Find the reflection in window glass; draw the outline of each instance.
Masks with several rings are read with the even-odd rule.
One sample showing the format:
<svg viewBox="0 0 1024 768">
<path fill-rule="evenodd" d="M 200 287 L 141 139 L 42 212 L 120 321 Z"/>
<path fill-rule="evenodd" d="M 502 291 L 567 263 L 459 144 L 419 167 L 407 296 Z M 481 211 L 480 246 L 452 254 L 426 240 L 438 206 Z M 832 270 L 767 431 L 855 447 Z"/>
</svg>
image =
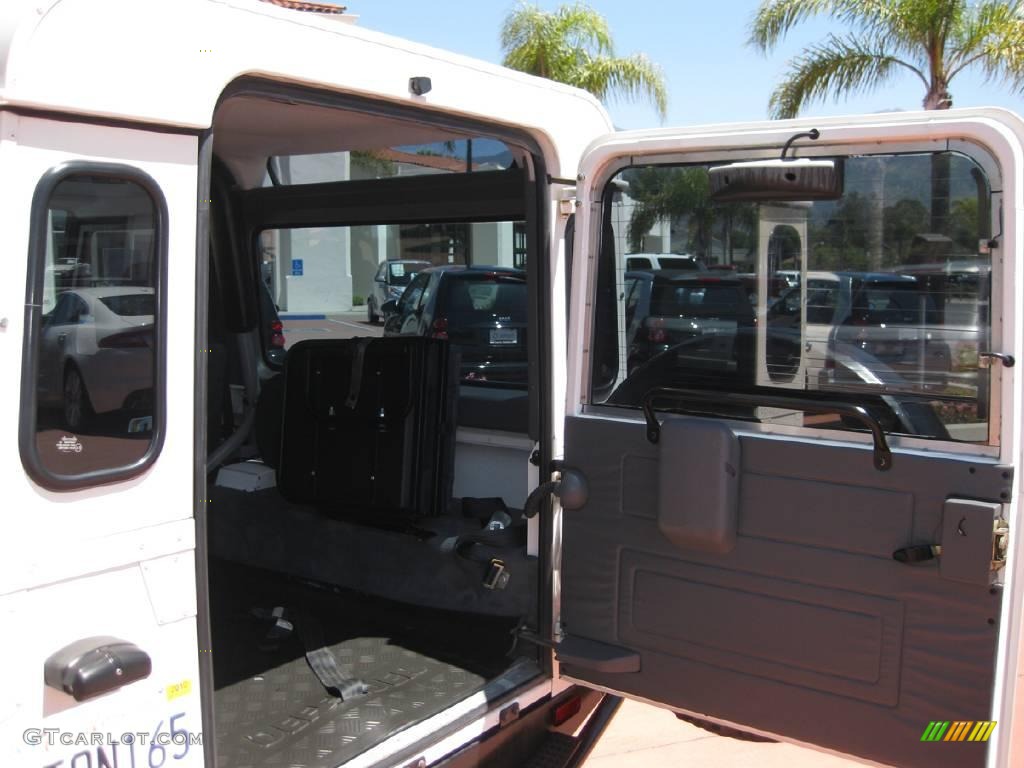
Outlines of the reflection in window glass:
<svg viewBox="0 0 1024 768">
<path fill-rule="evenodd" d="M 714 202 L 709 195 L 708 165 L 680 167 L 652 166 L 626 169 L 608 185 L 606 220 L 612 222 L 602 247 L 602 280 L 618 282 L 614 293 L 599 286 L 595 334 L 619 338 L 618 348 L 594 355 L 591 400 L 634 407 L 655 387 L 709 389 L 842 400 L 866 406 L 890 432 L 951 440 L 984 442 L 988 440 L 989 374 L 978 362 L 990 339 L 991 260 L 985 244 L 991 236 L 990 182 L 972 159 L 953 153 L 845 157 L 843 194 L 837 199 L 808 202 Z M 726 416 L 840 428 L 857 428 L 836 419 L 763 408 L 711 409 Z M 626 274 L 644 249 L 688 255 L 699 269 L 686 273 L 664 268 Z M 618 310 L 601 297 L 621 296 Z M 687 403 L 677 403 L 680 410 L 698 410 Z"/>
<path fill-rule="evenodd" d="M 505 143 L 494 139 L 478 137 L 474 138 L 453 136 L 449 139 L 411 145 L 373 147 L 357 151 L 275 156 L 271 158 L 272 178 L 269 172 L 264 180 L 264 187 L 275 183 L 283 185 L 394 178 L 426 175 L 475 173 L 505 170 L 515 165 L 515 155 Z"/>
<path fill-rule="evenodd" d="M 44 260 L 36 295 L 42 296 L 36 347 L 28 352 L 37 366 L 35 394 L 35 458 L 45 471 L 64 478 L 132 466 L 146 455 L 153 437 L 155 406 L 156 328 L 158 266 L 154 235 L 157 230 L 157 214 L 153 199 L 139 184 L 126 180 L 75 174 L 58 181 L 48 202 L 46 251 L 34 256 Z"/>
</svg>

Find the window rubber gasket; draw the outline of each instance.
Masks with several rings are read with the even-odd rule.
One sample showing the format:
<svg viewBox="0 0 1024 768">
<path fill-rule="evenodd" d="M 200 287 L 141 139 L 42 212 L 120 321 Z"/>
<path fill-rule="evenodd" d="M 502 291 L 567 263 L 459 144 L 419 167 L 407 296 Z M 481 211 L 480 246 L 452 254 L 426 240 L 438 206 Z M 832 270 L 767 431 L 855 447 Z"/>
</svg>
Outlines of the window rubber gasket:
<svg viewBox="0 0 1024 768">
<path fill-rule="evenodd" d="M 37 184 L 31 204 L 23 346 L 19 428 L 19 452 L 23 468 L 37 484 L 49 490 L 66 492 L 131 479 L 146 471 L 156 460 L 162 450 L 166 418 L 166 307 L 168 216 L 166 201 L 156 181 L 144 171 L 129 165 L 72 161 L 55 166 L 47 171 Z M 152 435 L 149 446 L 143 455 L 131 463 L 72 475 L 54 473 L 40 461 L 36 443 L 38 418 L 36 385 L 39 371 L 39 353 L 49 202 L 58 184 L 72 176 L 90 176 L 135 183 L 148 195 L 153 205 L 156 257 L 155 314 L 156 330 L 154 356 L 154 402 Z"/>
</svg>

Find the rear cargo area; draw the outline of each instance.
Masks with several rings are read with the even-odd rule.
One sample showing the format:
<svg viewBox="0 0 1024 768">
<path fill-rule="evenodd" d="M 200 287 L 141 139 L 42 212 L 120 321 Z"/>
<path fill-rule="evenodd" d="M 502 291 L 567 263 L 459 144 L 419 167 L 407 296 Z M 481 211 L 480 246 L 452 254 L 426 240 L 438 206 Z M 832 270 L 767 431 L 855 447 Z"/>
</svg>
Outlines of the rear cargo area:
<svg viewBox="0 0 1024 768">
<path fill-rule="evenodd" d="M 476 126 L 433 125 L 359 104 L 322 103 L 316 93 L 288 94 L 255 86 L 228 97 L 217 110 L 211 179 L 209 290 L 207 300 L 205 427 L 206 486 L 200 511 L 208 595 L 216 764 L 222 768 L 329 767 L 400 760 L 401 750 L 493 711 L 506 696 L 543 674 L 538 647 L 517 640 L 524 628 L 538 634 L 540 520 L 526 521 L 522 509 L 546 457 L 540 358 L 530 361 L 540 315 L 535 294 L 542 270 L 533 205 L 542 174 L 536 155 L 518 143 L 480 135 Z M 442 303 L 441 272 L 474 277 L 461 302 Z M 377 283 L 386 262 L 407 278 L 395 291 Z M 291 322 L 317 320 L 296 340 Z M 354 316 L 369 295 L 375 305 Z M 437 155 L 464 153 L 464 163 Z"/>
</svg>

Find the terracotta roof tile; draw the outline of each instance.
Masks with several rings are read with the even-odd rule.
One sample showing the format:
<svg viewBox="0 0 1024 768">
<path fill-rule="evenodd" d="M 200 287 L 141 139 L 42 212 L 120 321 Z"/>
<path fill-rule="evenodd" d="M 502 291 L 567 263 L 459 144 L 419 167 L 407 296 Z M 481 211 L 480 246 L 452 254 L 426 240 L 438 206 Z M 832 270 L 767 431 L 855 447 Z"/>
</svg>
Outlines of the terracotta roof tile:
<svg viewBox="0 0 1024 768">
<path fill-rule="evenodd" d="M 317 13 L 330 14 L 344 14 L 347 10 L 345 6 L 325 3 L 312 2 L 308 2 L 304 0 L 262 0 L 277 6 L 294 10 Z"/>
</svg>

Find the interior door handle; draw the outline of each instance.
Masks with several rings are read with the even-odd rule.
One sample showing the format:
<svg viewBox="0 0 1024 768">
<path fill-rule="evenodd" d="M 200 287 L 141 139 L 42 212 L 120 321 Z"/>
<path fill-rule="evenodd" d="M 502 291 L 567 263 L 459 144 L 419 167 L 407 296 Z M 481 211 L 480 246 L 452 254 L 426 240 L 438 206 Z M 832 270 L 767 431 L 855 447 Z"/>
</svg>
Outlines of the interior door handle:
<svg viewBox="0 0 1024 768">
<path fill-rule="evenodd" d="M 859 421 L 871 432 L 873 440 L 873 460 L 876 470 L 887 471 L 892 467 L 892 455 L 880 422 L 862 406 L 839 402 L 813 400 L 795 397 L 657 387 L 648 391 L 641 402 L 646 424 L 648 441 L 655 444 L 659 442 L 661 426 L 656 417 L 653 401 L 657 398 L 674 398 L 678 400 L 698 403 L 785 408 L 789 408 L 811 413 L 837 413 Z M 703 411 L 689 411 L 674 404 L 673 409 L 685 411 L 693 415 L 708 415 Z"/>
<path fill-rule="evenodd" d="M 96 636 L 82 639 L 74 642 L 51 655 L 44 664 L 44 681 L 46 685 L 71 695 L 77 701 L 85 701 L 149 676 L 152 666 L 150 656 L 132 643 L 110 636 Z"/>
</svg>

